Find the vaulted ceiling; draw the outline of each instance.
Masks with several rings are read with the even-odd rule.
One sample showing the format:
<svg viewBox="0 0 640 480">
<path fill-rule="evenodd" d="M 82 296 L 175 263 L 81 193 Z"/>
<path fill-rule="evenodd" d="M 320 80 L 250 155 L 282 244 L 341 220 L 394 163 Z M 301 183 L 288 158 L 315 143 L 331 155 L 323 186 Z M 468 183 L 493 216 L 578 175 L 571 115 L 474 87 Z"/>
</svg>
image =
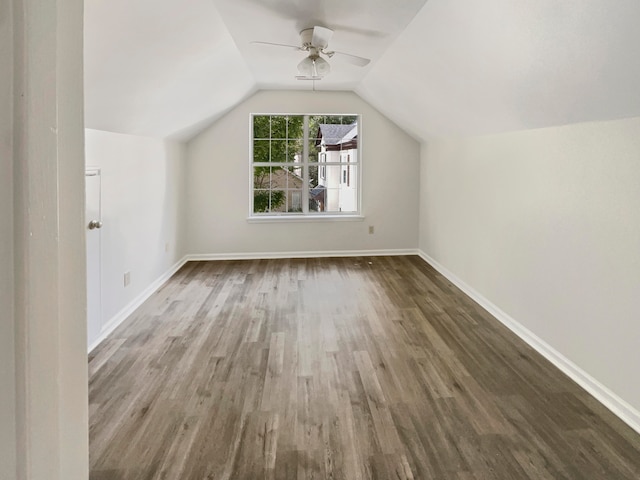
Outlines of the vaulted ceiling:
<svg viewBox="0 0 640 480">
<path fill-rule="evenodd" d="M 85 0 L 85 119 L 88 128 L 158 137 L 188 138 L 259 89 L 353 90 L 419 140 L 440 135 L 475 135 L 640 115 L 640 2 L 636 0 L 394 0 Z M 331 71 L 322 81 L 296 81 L 296 65 L 306 54 L 292 49 L 250 44 L 257 40 L 298 46 L 300 30 L 317 25 L 334 29 L 329 48 L 372 59 L 366 67 L 354 66 L 337 55 L 330 59 Z"/>
</svg>

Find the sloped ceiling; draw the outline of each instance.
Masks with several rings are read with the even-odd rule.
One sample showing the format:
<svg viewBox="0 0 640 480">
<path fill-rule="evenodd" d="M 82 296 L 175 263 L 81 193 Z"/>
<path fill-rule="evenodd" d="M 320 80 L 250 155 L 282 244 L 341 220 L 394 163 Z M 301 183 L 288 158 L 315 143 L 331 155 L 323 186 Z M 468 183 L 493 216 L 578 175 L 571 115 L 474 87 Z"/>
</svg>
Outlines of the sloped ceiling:
<svg viewBox="0 0 640 480">
<path fill-rule="evenodd" d="M 475 135 L 640 115 L 640 2 L 636 0 L 428 0 L 373 1 L 369 0 L 86 0 L 85 5 L 85 115 L 88 128 L 151 136 L 188 138 L 258 89 L 296 89 L 353 90 L 415 137 L 423 140 L 436 135 Z M 333 56 L 331 74 L 314 85 L 294 79 L 296 65 L 305 55 L 291 49 L 250 45 L 252 40 L 298 45 L 300 29 L 322 24 L 335 30 L 329 47 L 373 59 L 369 67 L 355 67 Z"/>
<path fill-rule="evenodd" d="M 85 0 L 84 62 L 85 78 L 85 124 L 88 128 L 146 136 L 165 137 L 172 135 L 186 137 L 195 132 L 204 124 L 211 122 L 255 90 L 255 81 L 216 9 L 210 0 Z"/>
<path fill-rule="evenodd" d="M 356 92 L 414 135 L 422 139 L 437 135 L 478 135 L 640 115 L 640 2 L 636 0 L 483 0 L 430 0 L 357 88 Z"/>
</svg>

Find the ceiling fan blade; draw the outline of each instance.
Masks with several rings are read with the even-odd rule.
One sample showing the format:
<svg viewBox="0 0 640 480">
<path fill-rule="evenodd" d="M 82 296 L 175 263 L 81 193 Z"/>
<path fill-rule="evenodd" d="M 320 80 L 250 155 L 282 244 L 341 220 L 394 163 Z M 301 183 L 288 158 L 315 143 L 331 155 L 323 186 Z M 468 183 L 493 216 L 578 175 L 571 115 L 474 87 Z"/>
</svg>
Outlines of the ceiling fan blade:
<svg viewBox="0 0 640 480">
<path fill-rule="evenodd" d="M 357 66 L 364 67 L 370 63 L 370 59 L 338 51 L 334 51 L 332 52 L 327 52 L 333 54 L 338 55 L 343 58 L 347 62 Z"/>
<path fill-rule="evenodd" d="M 249 43 L 259 45 L 266 45 L 271 46 L 284 47 L 292 49 L 299 51 L 303 51 L 304 49 L 299 46 L 284 44 L 268 42 L 256 41 L 252 41 Z"/>
<path fill-rule="evenodd" d="M 319 26 L 315 26 L 313 29 L 312 40 L 311 45 L 319 49 L 325 48 L 328 44 L 333 34 L 333 30 L 328 28 Z"/>
</svg>

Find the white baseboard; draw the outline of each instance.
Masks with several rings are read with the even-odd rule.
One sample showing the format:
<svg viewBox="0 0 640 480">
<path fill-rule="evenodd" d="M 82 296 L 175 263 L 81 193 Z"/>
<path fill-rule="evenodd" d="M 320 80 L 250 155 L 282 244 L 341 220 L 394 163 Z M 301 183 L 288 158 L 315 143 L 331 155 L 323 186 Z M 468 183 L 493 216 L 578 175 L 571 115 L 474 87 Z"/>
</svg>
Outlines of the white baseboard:
<svg viewBox="0 0 640 480">
<path fill-rule="evenodd" d="M 186 256 L 177 262 L 163 274 L 153 282 L 143 291 L 108 321 L 103 327 L 99 336 L 88 348 L 89 353 L 103 341 L 127 318 L 155 292 L 172 276 L 188 261 Z"/>
<path fill-rule="evenodd" d="M 271 259 L 286 258 L 308 258 L 331 257 L 347 257 L 370 256 L 388 256 L 419 255 L 418 249 L 388 249 L 386 250 L 358 250 L 336 251 L 313 251 L 291 252 L 266 252 L 244 253 L 208 254 L 195 254 L 187 255 L 187 261 L 237 260 Z"/>
<path fill-rule="evenodd" d="M 424 252 L 420 250 L 418 255 L 424 260 L 475 301 L 493 316 L 573 380 L 607 408 L 638 433 L 640 433 L 640 412 L 544 341 L 526 328 L 498 307 Z"/>
</svg>

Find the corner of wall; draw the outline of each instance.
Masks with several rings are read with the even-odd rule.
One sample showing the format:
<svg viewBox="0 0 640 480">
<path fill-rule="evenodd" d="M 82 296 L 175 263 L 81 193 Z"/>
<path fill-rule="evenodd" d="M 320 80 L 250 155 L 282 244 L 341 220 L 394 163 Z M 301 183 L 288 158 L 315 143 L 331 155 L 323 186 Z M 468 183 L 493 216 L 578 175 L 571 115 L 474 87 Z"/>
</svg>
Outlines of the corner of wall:
<svg viewBox="0 0 640 480">
<path fill-rule="evenodd" d="M 423 251 L 419 251 L 419 255 L 423 260 L 434 268 L 510 330 L 559 369 L 634 430 L 640 434 L 640 412 L 562 354 L 536 335 L 489 300 Z"/>
<path fill-rule="evenodd" d="M 495 315 L 631 425 L 639 425 L 640 384 L 628 380 L 636 377 L 637 338 L 640 303 L 637 295 L 638 271 L 634 267 L 640 260 L 636 239 L 640 233 L 640 214 L 631 206 L 640 203 L 640 190 L 636 187 L 640 169 L 637 159 L 640 154 L 639 117 L 474 137 L 437 139 L 421 149 L 420 249 L 448 270 L 447 276 L 457 275 L 471 296 L 475 295 Z"/>
</svg>

